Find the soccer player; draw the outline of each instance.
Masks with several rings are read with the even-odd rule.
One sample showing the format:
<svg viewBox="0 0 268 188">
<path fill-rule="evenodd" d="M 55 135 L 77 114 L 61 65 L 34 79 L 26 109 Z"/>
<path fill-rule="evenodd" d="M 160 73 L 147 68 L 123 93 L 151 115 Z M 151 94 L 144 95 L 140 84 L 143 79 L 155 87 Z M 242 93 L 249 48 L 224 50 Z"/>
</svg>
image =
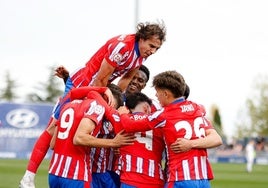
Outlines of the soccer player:
<svg viewBox="0 0 268 188">
<path fill-rule="evenodd" d="M 135 132 L 136 140 L 133 145 L 126 146 L 120 147 L 120 161 L 121 167 L 120 172 L 121 188 L 139 187 L 146 188 L 160 188 L 164 187 L 164 173 L 161 162 L 162 160 L 162 155 L 164 151 L 164 142 L 162 132 L 160 129 L 154 129 L 152 130 L 139 132 Z M 126 99 L 126 107 L 130 110 L 131 114 L 129 114 L 130 118 L 136 120 L 142 119 L 146 118 L 149 113 L 151 113 L 151 109 L 152 101 L 144 94 L 139 92 L 128 95 Z M 127 133 L 130 127 L 124 126 L 123 128 Z"/>
<path fill-rule="evenodd" d="M 129 187 L 158 188 L 162 188 L 164 185 L 164 176 L 161 164 L 162 156 L 164 149 L 164 142 L 162 133 L 160 129 L 139 132 L 141 131 L 134 126 L 121 125 L 120 119 L 116 110 L 110 108 L 106 105 L 105 107 L 109 117 L 105 117 L 110 120 L 111 124 L 114 126 L 115 132 L 119 132 L 123 130 L 127 133 L 135 133 L 136 142 L 130 147 L 124 147 L 124 146 L 120 148 L 120 159 L 119 163 L 120 177 L 121 184 L 120 188 Z M 126 105 L 130 110 L 132 114 L 129 114 L 130 117 L 134 119 L 142 119 L 147 117 L 147 114 L 151 112 L 151 105 L 152 101 L 144 94 L 139 92 L 135 92 L 135 93 L 127 95 L 126 100 Z"/>
<path fill-rule="evenodd" d="M 252 172 L 253 168 L 254 161 L 256 156 L 255 145 L 255 141 L 252 137 L 252 139 L 250 139 L 245 148 L 246 164 L 246 169 L 248 173 Z"/>
<path fill-rule="evenodd" d="M 94 188 L 100 188 L 109 186 L 110 187 L 120 187 L 120 178 L 119 176 L 120 172 L 119 170 L 120 164 L 118 164 L 118 155 L 114 155 L 114 148 L 92 148 L 91 152 L 92 168 L 92 178 L 93 176 L 92 183 Z M 141 91 L 146 85 L 149 79 L 150 73 L 147 67 L 142 64 L 137 73 L 135 74 L 124 93 L 124 101 L 126 102 L 127 97 L 132 94 Z M 107 120 L 105 120 L 102 127 L 99 132 L 98 137 L 101 138 L 114 138 L 115 132 L 113 124 Z M 155 102 L 152 106 L 155 110 L 159 105 L 156 106 Z M 113 182 L 110 180 L 113 179 Z"/>
<path fill-rule="evenodd" d="M 116 148 L 98 147 L 92 147 L 90 153 L 91 158 L 92 178 L 92 187 L 95 188 L 103 188 L 107 187 L 114 188 L 120 187 L 120 180 L 116 175 L 113 168 L 115 163 L 117 159 L 117 156 L 113 153 Z M 112 124 L 105 118 L 104 118 L 100 127 L 95 133 L 97 138 L 113 139 L 116 135 Z M 118 107 L 123 105 L 123 97 L 122 92 L 120 89 L 117 93 L 117 97 L 121 100 L 117 100 L 117 104 L 115 108 L 119 108 Z M 114 89 L 119 89 L 118 86 L 114 85 Z"/>
<path fill-rule="evenodd" d="M 68 187 L 72 188 L 74 187 L 87 188 L 91 187 L 90 149 L 90 147 L 119 147 L 123 145 L 129 145 L 134 141 L 134 137 L 125 134 L 119 133 L 112 139 L 100 139 L 94 136 L 96 130 L 100 129 L 105 109 L 102 105 L 105 103 L 91 96 L 91 90 L 84 100 L 78 99 L 80 100 L 75 99 L 64 105 L 61 111 L 56 131 L 52 140 L 51 145 L 54 150 L 49 169 L 49 185 L 51 188 L 62 187 Z M 115 97 L 118 97 L 114 101 L 119 101 L 119 97 L 121 97 L 121 93 L 117 91 L 110 87 Z M 76 92 L 75 89 L 71 92 Z M 79 92 L 78 95 L 82 95 Z"/>
<path fill-rule="evenodd" d="M 126 97 L 130 94 L 132 94 L 136 92 L 140 92 L 145 88 L 147 83 L 148 83 L 150 76 L 150 72 L 148 68 L 146 66 L 142 65 L 132 79 L 126 89 L 124 93 L 124 100 L 126 100 Z M 153 112 L 161 108 L 161 107 L 157 101 L 152 99 L 151 111 Z"/>
<path fill-rule="evenodd" d="M 163 107 L 160 111 L 157 111 L 146 118 L 142 120 L 131 121 L 131 119 L 126 115 L 121 115 L 121 122 L 129 126 L 144 127 L 161 129 L 163 134 L 167 151 L 167 163 L 168 167 L 167 176 L 167 181 L 164 187 L 201 187 L 206 188 L 210 187 L 210 180 L 214 178 L 212 170 L 209 162 L 206 148 L 216 147 L 222 144 L 222 139 L 206 118 L 204 116 L 204 109 L 199 105 L 191 101 L 185 100 L 184 94 L 186 88 L 186 84 L 182 75 L 175 71 L 165 71 L 155 76 L 153 80 L 153 85 L 156 91 L 156 96 Z M 176 143 L 178 139 L 185 141 L 187 147 L 181 147 L 178 152 L 174 152 L 171 148 L 171 145 Z"/>
<path fill-rule="evenodd" d="M 104 86 L 121 76 L 120 80 L 118 82 L 118 86 L 124 91 L 132 78 L 146 59 L 157 51 L 161 47 L 163 42 L 165 41 L 166 31 L 164 24 L 146 22 L 148 23 L 139 23 L 137 26 L 137 30 L 135 34 L 120 35 L 112 38 L 105 43 L 90 59 L 85 66 L 72 73 L 66 83 L 64 96 L 68 93 L 70 89 L 74 87 L 77 88 L 83 86 Z M 25 173 L 20 183 L 20 188 L 34 188 L 34 178 L 37 170 L 48 150 L 50 141 L 54 131 L 56 119 L 58 118 L 61 106 L 63 102 L 59 102 L 59 104 L 56 104 L 51 118 L 45 131 L 39 137 L 35 144 Z"/>
<path fill-rule="evenodd" d="M 92 183 L 94 188 L 108 187 L 120 187 L 120 181 L 118 165 L 118 157 L 114 155 L 114 148 L 91 148 L 92 174 Z M 142 64 L 137 73 L 135 74 L 124 93 L 124 100 L 126 103 L 126 97 L 134 93 L 139 92 L 144 89 L 149 79 L 150 73 L 147 67 Z M 110 122 L 104 119 L 103 121 L 103 125 L 98 132 L 96 136 L 99 138 L 113 138 L 115 134 L 113 126 Z M 56 75 L 64 80 L 68 80 L 65 78 L 68 77 L 69 73 L 65 67 L 61 66 L 56 69 Z M 151 106 L 154 110 L 159 108 L 159 104 L 154 101 L 154 105 Z M 113 182 L 110 180 L 114 180 Z"/>
</svg>

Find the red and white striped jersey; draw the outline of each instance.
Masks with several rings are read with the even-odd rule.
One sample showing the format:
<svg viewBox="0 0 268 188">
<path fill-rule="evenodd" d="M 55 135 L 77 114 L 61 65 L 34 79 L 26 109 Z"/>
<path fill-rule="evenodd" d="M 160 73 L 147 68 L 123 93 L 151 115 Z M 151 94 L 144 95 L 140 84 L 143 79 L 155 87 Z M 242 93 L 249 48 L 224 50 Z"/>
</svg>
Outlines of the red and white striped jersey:
<svg viewBox="0 0 268 188">
<path fill-rule="evenodd" d="M 204 116 L 204 109 L 197 104 L 193 102 L 182 99 L 177 100 L 162 109 L 148 116 L 149 117 L 140 121 L 132 121 L 126 116 L 121 116 L 121 120 L 125 125 L 132 126 L 148 128 L 148 126 L 152 128 L 159 128 L 162 132 L 164 137 L 166 148 L 167 154 L 168 168 L 167 181 L 199 180 L 202 179 L 213 179 L 213 174 L 208 158 L 207 149 L 192 149 L 186 152 L 179 153 L 175 153 L 170 149 L 170 145 L 175 142 L 177 138 L 197 139 L 205 136 L 205 130 L 213 128 L 209 122 Z"/>
<path fill-rule="evenodd" d="M 120 180 L 125 183 L 131 185 L 138 186 L 141 184 L 147 185 L 145 184 L 151 185 L 152 183 L 163 186 L 164 180 L 162 168 L 161 163 L 162 158 L 162 154 L 164 150 L 164 142 L 162 133 L 160 129 L 156 129 L 143 132 L 135 132 L 136 140 L 133 145 L 126 146 L 120 147 L 120 159 L 121 165 Z M 139 119 L 146 118 L 148 115 L 141 113 L 136 113 L 130 115 L 132 119 Z M 125 126 L 123 127 L 126 129 L 128 128 Z M 140 175 L 143 174 L 143 176 Z"/>
<path fill-rule="evenodd" d="M 70 74 L 70 77 L 75 87 L 86 86 L 91 85 L 99 70 L 102 63 L 103 59 L 106 59 L 108 63 L 114 67 L 115 69 L 113 73 L 110 77 L 108 81 L 110 84 L 114 80 L 130 70 L 134 69 L 140 66 L 146 59 L 140 56 L 137 42 L 135 42 L 135 34 L 131 34 L 127 35 L 122 35 L 114 37 L 109 40 L 96 52 L 86 64 L 85 66 Z"/>
<path fill-rule="evenodd" d="M 113 152 L 113 148 L 91 148 L 91 154 L 92 168 L 92 172 L 101 173 L 103 173 L 107 171 L 108 170 L 112 170 L 113 168 L 115 157 Z M 98 138 L 111 139 L 113 139 L 115 135 L 114 131 L 113 126 L 110 122 L 104 119 L 100 128 L 98 131 L 99 132 L 94 133 Z"/>
<path fill-rule="evenodd" d="M 58 131 L 57 136 L 51 161 L 50 162 L 49 173 L 58 176 L 71 179 L 87 181 L 91 181 L 90 152 L 90 147 L 82 146 L 78 146 L 73 144 L 73 138 L 75 134 L 80 122 L 82 118 L 88 118 L 95 122 L 97 126 L 101 121 L 103 117 L 105 109 L 102 104 L 95 100 L 91 99 L 84 100 L 73 100 L 72 102 L 68 103 L 62 108 L 58 122 L 57 121 Z"/>
</svg>

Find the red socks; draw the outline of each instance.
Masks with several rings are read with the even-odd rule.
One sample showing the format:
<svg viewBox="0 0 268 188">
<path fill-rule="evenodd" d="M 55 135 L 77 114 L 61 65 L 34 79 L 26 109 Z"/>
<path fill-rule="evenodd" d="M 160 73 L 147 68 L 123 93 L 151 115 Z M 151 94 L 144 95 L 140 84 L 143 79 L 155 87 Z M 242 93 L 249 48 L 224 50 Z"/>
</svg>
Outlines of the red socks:
<svg viewBox="0 0 268 188">
<path fill-rule="evenodd" d="M 49 148 L 51 139 L 52 139 L 52 136 L 45 130 L 40 136 L 36 142 L 32 151 L 30 159 L 28 163 L 27 170 L 32 172 L 35 173 L 37 172 L 38 168 L 43 160 Z"/>
</svg>

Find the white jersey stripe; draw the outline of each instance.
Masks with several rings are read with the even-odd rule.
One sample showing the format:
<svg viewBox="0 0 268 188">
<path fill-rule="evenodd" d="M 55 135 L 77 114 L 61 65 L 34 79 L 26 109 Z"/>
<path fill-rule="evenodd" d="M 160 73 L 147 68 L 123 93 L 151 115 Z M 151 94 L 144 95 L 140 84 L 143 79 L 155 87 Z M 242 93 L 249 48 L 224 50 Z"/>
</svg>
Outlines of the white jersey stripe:
<svg viewBox="0 0 268 188">
<path fill-rule="evenodd" d="M 198 157 L 194 157 L 194 168 L 196 179 L 200 179 L 199 170 Z"/>
<path fill-rule="evenodd" d="M 137 173 L 142 173 L 143 171 L 143 159 L 141 157 L 137 157 Z"/>
<path fill-rule="evenodd" d="M 183 160 L 182 163 L 183 171 L 184 175 L 184 179 L 187 180 L 191 180 L 189 166 L 188 160 Z"/>
<path fill-rule="evenodd" d="M 150 158 L 149 163 L 149 176 L 154 177 L 155 176 L 154 173 L 155 169 L 154 160 L 151 160 Z"/>
<path fill-rule="evenodd" d="M 75 167 L 75 171 L 74 174 L 73 179 L 78 179 L 79 167 L 79 161 L 77 161 L 77 163 Z"/>
<path fill-rule="evenodd" d="M 55 173 L 55 175 L 59 175 L 59 173 L 62 162 L 64 156 L 61 156 L 60 159 L 60 161 Z"/>
<path fill-rule="evenodd" d="M 66 178 L 68 174 L 69 169 L 71 161 L 72 158 L 68 156 L 66 159 L 64 167 L 62 174 L 62 177 Z"/>
<path fill-rule="evenodd" d="M 122 42 L 119 42 L 113 50 L 109 57 L 110 61 L 115 61 L 113 59 L 115 55 L 119 53 L 119 52 L 122 48 L 123 47 L 126 45 Z M 110 44 L 109 48 L 111 46 Z"/>
<path fill-rule="evenodd" d="M 201 159 L 201 165 L 203 178 L 206 179 L 208 178 L 207 173 L 208 175 L 207 168 L 206 156 L 202 156 Z"/>
<path fill-rule="evenodd" d="M 50 174 L 52 172 L 52 168 L 53 170 L 55 166 L 58 158 L 58 154 L 56 153 L 55 152 L 54 157 L 53 164 L 51 166 L 49 172 Z"/>
<path fill-rule="evenodd" d="M 126 171 L 131 171 L 131 156 L 130 155 L 126 155 Z"/>
</svg>

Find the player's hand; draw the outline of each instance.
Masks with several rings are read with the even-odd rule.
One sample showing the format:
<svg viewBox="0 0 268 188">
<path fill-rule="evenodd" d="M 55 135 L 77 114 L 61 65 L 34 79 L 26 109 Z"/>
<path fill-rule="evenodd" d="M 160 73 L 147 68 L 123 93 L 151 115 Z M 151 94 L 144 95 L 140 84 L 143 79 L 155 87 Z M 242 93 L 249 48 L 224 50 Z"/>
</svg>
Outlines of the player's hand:
<svg viewBox="0 0 268 188">
<path fill-rule="evenodd" d="M 183 138 L 177 138 L 177 140 L 173 143 L 171 144 L 170 149 L 175 153 L 184 152 L 188 151 L 192 148 L 191 144 L 191 140 L 190 140 Z"/>
<path fill-rule="evenodd" d="M 126 114 L 130 113 L 130 110 L 125 106 L 120 106 L 117 110 L 119 114 L 119 115 Z"/>
<path fill-rule="evenodd" d="M 108 87 L 104 93 L 104 97 L 107 102 L 109 106 L 114 107 L 115 107 L 116 104 L 112 93 L 110 89 Z"/>
<path fill-rule="evenodd" d="M 59 77 L 60 78 L 64 79 L 64 80 L 68 78 L 69 76 L 69 72 L 64 66 L 60 66 L 56 68 L 54 75 Z"/>
<path fill-rule="evenodd" d="M 132 145 L 135 140 L 136 140 L 136 136 L 132 133 L 133 134 L 127 133 L 125 133 L 124 130 L 122 130 L 117 134 L 116 135 L 113 139 L 112 139 L 114 143 L 114 147 L 119 147 L 128 145 Z"/>
</svg>

